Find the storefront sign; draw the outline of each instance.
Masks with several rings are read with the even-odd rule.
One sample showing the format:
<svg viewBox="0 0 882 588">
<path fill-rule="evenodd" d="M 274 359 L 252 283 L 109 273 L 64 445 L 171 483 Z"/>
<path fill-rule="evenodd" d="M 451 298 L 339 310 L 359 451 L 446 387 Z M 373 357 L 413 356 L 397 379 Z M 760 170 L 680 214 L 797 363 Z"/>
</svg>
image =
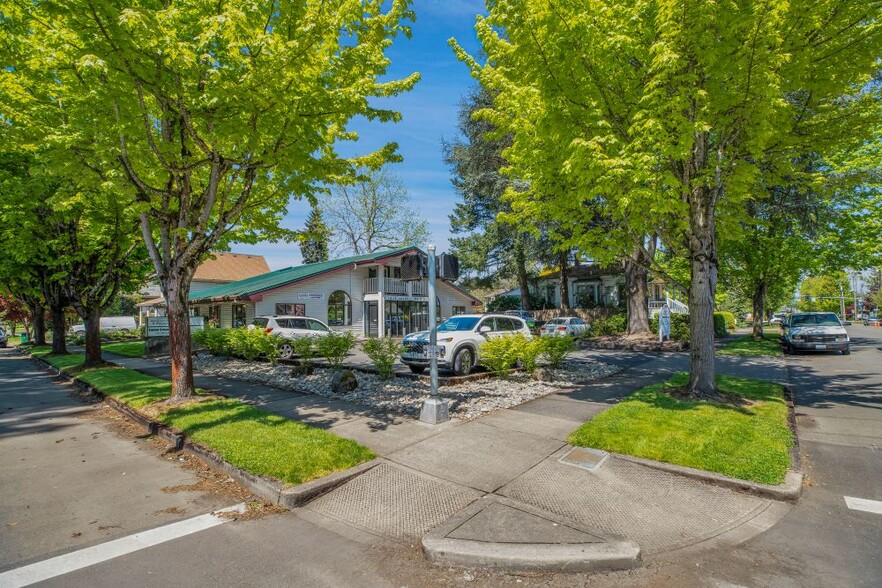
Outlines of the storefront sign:
<svg viewBox="0 0 882 588">
<path fill-rule="evenodd" d="M 384 295 L 384 301 L 403 302 L 426 302 L 428 298 L 424 297 L 418 297 L 403 295 Z"/>
<path fill-rule="evenodd" d="M 147 317 L 146 333 L 146 337 L 165 338 L 169 337 L 168 316 L 162 316 L 160 317 Z M 196 331 L 200 331 L 204 329 L 204 317 L 198 316 L 190 316 L 190 328 L 191 332 Z"/>
<path fill-rule="evenodd" d="M 324 298 L 324 294 L 320 293 L 300 292 L 297 294 L 299 300 L 321 300 Z"/>
</svg>

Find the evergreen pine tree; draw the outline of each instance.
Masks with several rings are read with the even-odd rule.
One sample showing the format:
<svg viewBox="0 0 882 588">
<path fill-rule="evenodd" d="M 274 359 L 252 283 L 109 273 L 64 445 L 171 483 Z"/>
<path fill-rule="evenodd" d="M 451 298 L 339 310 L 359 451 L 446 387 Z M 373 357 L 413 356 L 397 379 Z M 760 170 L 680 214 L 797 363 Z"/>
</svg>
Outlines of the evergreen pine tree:
<svg viewBox="0 0 882 588">
<path fill-rule="evenodd" d="M 311 210 L 300 244 L 302 259 L 304 264 L 323 262 L 329 260 L 329 241 L 331 232 L 323 221 L 320 209 L 314 206 Z"/>
</svg>

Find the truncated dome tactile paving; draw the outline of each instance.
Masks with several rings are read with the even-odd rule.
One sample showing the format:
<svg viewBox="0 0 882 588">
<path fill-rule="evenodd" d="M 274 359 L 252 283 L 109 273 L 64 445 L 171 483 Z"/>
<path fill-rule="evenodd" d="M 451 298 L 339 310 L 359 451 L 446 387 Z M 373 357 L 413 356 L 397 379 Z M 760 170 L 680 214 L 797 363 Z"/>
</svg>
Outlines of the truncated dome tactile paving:
<svg viewBox="0 0 882 588">
<path fill-rule="evenodd" d="M 384 462 L 364 474 L 310 503 L 308 508 L 320 514 L 380 536 L 401 540 L 419 537 L 480 497 L 480 492 Z"/>
</svg>

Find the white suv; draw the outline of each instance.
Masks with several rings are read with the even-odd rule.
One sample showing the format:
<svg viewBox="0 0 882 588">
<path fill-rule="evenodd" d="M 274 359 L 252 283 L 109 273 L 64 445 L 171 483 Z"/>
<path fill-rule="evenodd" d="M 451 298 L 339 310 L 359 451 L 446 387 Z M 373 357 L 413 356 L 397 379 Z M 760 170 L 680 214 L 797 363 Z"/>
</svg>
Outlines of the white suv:
<svg viewBox="0 0 882 588">
<path fill-rule="evenodd" d="M 294 351 L 290 341 L 304 337 L 319 337 L 329 334 L 332 330 L 323 322 L 314 318 L 298 316 L 264 316 L 255 317 L 250 328 L 263 328 L 266 332 L 278 336 L 283 339 L 279 344 L 280 358 L 289 360 L 293 355 Z"/>
<path fill-rule="evenodd" d="M 451 370 L 457 375 L 468 375 L 480 361 L 480 349 L 483 343 L 491 338 L 519 333 L 528 338 L 533 338 L 523 318 L 496 314 L 486 315 L 471 315 L 456 315 L 439 324 L 437 330 L 437 359 L 439 368 Z M 406 335 L 403 341 L 404 350 L 400 360 L 415 373 L 422 373 L 429 365 L 429 357 L 427 349 L 429 342 L 429 330 Z"/>
</svg>

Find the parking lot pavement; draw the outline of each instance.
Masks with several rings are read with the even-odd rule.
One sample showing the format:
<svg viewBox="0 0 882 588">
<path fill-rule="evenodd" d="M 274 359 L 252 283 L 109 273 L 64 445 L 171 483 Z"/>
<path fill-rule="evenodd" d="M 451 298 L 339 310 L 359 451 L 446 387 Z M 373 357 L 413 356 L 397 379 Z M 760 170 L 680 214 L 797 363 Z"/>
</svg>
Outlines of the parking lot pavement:
<svg viewBox="0 0 882 588">
<path fill-rule="evenodd" d="M 0 572 L 63 553 L 190 517 L 233 504 L 238 498 L 198 474 L 201 470 L 195 463 L 190 470 L 181 466 L 191 463 L 186 458 L 163 456 L 159 442 L 131 435 L 141 433 L 101 405 L 87 404 L 69 395 L 70 388 L 56 383 L 29 360 L 8 349 L 0 352 L 0 468 L 3 490 L 0 494 Z"/>
</svg>

